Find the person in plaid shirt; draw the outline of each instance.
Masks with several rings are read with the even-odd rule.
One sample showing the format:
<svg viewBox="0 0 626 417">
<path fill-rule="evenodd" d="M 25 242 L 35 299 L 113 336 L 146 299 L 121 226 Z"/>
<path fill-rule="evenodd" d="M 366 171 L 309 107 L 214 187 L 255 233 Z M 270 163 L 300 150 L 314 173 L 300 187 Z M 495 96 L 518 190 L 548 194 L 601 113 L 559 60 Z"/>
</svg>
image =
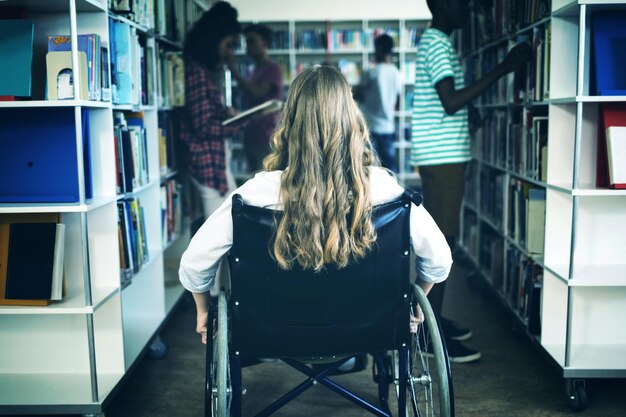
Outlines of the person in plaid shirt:
<svg viewBox="0 0 626 417">
<path fill-rule="evenodd" d="M 225 138 L 235 135 L 248 123 L 244 121 L 223 126 L 222 121 L 234 115 L 234 110 L 225 106 L 222 93 L 223 65 L 234 52 L 234 48 L 237 43 L 241 27 L 237 19 L 237 10 L 228 3 L 222 1 L 214 4 L 210 10 L 205 13 L 189 32 L 184 45 L 186 110 L 181 127 L 181 139 L 186 143 L 189 153 L 189 170 L 193 181 L 200 193 L 205 217 L 209 216 L 223 202 L 228 191 L 235 188 L 235 183 L 228 168 L 227 151 L 225 144 Z"/>
</svg>

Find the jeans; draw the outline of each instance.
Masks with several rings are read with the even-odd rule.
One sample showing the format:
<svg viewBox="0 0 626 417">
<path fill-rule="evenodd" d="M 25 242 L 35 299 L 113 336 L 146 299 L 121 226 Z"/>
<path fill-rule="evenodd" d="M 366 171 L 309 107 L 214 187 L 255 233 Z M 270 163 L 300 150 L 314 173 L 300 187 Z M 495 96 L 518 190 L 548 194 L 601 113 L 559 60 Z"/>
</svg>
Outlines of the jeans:
<svg viewBox="0 0 626 417">
<path fill-rule="evenodd" d="M 374 146 L 383 167 L 387 168 L 394 172 L 398 172 L 398 167 L 396 162 L 396 158 L 394 145 L 395 141 L 395 133 L 382 134 L 371 132 Z"/>
</svg>

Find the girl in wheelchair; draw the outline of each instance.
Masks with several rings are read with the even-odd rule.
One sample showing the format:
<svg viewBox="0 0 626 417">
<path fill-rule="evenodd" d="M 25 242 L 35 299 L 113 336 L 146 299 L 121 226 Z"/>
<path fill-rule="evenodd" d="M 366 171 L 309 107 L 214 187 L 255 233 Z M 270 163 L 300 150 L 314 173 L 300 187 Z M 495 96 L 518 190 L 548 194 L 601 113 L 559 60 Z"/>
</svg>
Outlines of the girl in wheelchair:
<svg viewBox="0 0 626 417">
<path fill-rule="evenodd" d="M 281 268 L 290 269 L 295 263 L 306 269 L 321 271 L 328 263 L 344 268 L 351 260 L 363 257 L 375 243 L 376 234 L 370 217 L 372 206 L 396 199 L 404 190 L 392 173 L 379 166 L 370 141 L 370 135 L 362 114 L 352 96 L 351 88 L 339 71 L 329 66 L 314 66 L 303 71 L 294 81 L 290 88 L 279 125 L 272 137 L 272 151 L 264 161 L 264 169 L 233 192 L 242 196 L 246 204 L 283 210 L 284 214 L 276 230 L 272 254 Z M 215 284 L 217 267 L 232 245 L 231 197 L 227 200 L 209 217 L 193 237 L 181 259 L 179 277 L 183 286 L 192 293 L 197 309 L 197 330 L 206 344 L 207 314 L 210 300 L 209 291 Z M 433 285 L 446 279 L 452 264 L 450 250 L 442 233 L 423 206 L 411 208 L 410 224 L 411 246 L 416 255 L 416 283 L 427 293 Z M 415 328 L 416 321 L 413 317 L 411 325 Z"/>
</svg>

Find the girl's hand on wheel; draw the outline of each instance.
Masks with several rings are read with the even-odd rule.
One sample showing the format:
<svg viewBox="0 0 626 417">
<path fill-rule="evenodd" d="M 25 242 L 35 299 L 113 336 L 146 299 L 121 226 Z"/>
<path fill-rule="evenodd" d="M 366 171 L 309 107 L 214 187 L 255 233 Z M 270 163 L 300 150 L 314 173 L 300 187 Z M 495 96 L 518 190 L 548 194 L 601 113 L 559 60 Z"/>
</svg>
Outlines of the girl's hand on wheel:
<svg viewBox="0 0 626 417">
<path fill-rule="evenodd" d="M 419 325 L 420 324 L 424 321 L 424 316 L 422 311 L 419 305 L 418 305 L 416 306 L 415 307 L 415 313 L 410 315 L 410 332 L 412 333 L 416 333 Z"/>
</svg>

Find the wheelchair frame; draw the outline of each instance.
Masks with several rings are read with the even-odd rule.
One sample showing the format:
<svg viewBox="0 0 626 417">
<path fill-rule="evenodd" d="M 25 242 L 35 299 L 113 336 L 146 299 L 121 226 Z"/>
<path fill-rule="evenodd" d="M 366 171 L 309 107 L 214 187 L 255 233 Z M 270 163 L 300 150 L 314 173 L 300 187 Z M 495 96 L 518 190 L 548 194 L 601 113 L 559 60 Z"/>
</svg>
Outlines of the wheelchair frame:
<svg viewBox="0 0 626 417">
<path fill-rule="evenodd" d="M 423 291 L 413 283 L 409 288 L 405 287 L 399 295 L 406 312 L 415 306 L 420 306 L 425 320 L 418 326 L 418 332 L 409 336 L 409 327 L 407 322 L 405 334 L 402 329 L 393 331 L 406 336 L 394 336 L 393 346 L 385 342 L 384 351 L 355 351 L 351 354 L 336 356 L 325 355 L 312 357 L 285 357 L 273 350 L 277 358 L 305 375 L 305 380 L 258 413 L 256 417 L 262 417 L 271 415 L 312 386 L 319 383 L 375 415 L 381 417 L 392 417 L 389 405 L 389 386 L 393 383 L 397 401 L 398 415 L 402 417 L 409 415 L 424 417 L 454 417 L 453 390 L 449 360 L 438 322 Z M 229 315 L 238 313 L 241 307 L 238 300 L 229 300 L 227 294 L 222 290 L 210 311 L 208 321 L 208 340 L 206 352 L 206 374 L 205 415 L 215 417 L 242 416 L 242 357 L 230 336 L 233 320 Z M 328 377 L 344 363 L 358 353 L 370 353 L 374 359 L 373 374 L 378 387 L 379 405 L 373 405 Z M 406 216 L 411 200 L 418 206 L 421 202 L 421 196 L 417 193 L 405 192 L 401 200 L 387 206 L 395 213 L 405 213 L 398 216 Z M 242 200 L 238 195 L 233 198 L 233 216 L 242 210 Z M 324 361 L 324 368 L 310 367 L 307 363 Z M 406 266 L 408 251 L 404 252 L 399 262 Z M 235 267 L 239 268 L 239 259 L 234 257 Z M 405 319 L 394 319 L 394 323 L 400 323 Z M 241 336 L 241 332 L 237 329 L 237 341 Z M 389 349 L 393 352 L 391 359 L 388 354 Z M 259 352 L 271 352 L 262 348 Z M 316 349 L 309 346 L 305 351 Z M 409 244 L 405 239 L 403 245 Z M 294 354 L 293 350 L 286 355 Z M 352 343 L 353 348 L 359 346 Z"/>
<path fill-rule="evenodd" d="M 424 314 L 424 320 L 417 334 L 412 336 L 412 346 L 404 346 L 393 352 L 391 369 L 389 369 L 386 352 L 373 352 L 374 366 L 378 371 L 374 370 L 374 379 L 378 386 L 380 406 L 373 405 L 327 377 L 353 356 L 349 356 L 330 364 L 321 371 L 316 370 L 299 361 L 287 358 L 280 359 L 308 377 L 303 382 L 258 413 L 256 417 L 270 416 L 312 386 L 319 383 L 378 417 L 392 417 L 388 402 L 389 386 L 393 382 L 397 399 L 398 413 L 399 417 L 412 416 L 454 417 L 455 413 L 453 389 L 450 364 L 438 322 L 423 291 L 412 283 L 414 298 Z M 222 290 L 218 297 L 218 306 L 210 312 L 208 335 L 215 333 L 215 337 L 207 342 L 206 359 L 205 417 L 241 416 L 242 382 L 240 352 L 230 352 L 228 348 L 228 310 L 226 293 Z M 427 327 L 434 356 L 435 370 L 425 366 L 420 375 L 413 374 L 412 362 L 421 361 L 427 356 L 425 343 L 417 340 L 424 331 L 424 326 Z M 438 404 L 437 410 L 432 404 L 436 402 L 433 396 L 433 379 L 437 380 L 439 385 L 436 393 Z M 213 330 L 213 321 L 216 317 L 217 330 Z M 423 389 L 423 397 L 418 397 L 419 389 Z"/>
</svg>

